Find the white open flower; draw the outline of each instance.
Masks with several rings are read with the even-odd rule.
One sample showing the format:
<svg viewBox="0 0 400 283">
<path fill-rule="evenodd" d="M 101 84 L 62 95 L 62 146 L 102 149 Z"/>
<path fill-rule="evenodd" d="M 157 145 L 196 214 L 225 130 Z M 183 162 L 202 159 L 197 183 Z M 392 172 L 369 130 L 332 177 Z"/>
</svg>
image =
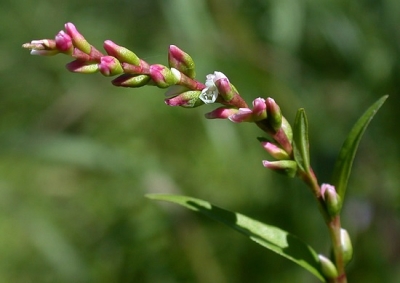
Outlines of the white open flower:
<svg viewBox="0 0 400 283">
<path fill-rule="evenodd" d="M 206 76 L 206 81 L 205 83 L 206 87 L 202 90 L 199 98 L 205 103 L 207 104 L 214 103 L 216 100 L 218 96 L 218 90 L 215 84 L 216 81 L 223 78 L 228 78 L 221 72 L 215 71 L 214 74 L 210 74 Z"/>
</svg>

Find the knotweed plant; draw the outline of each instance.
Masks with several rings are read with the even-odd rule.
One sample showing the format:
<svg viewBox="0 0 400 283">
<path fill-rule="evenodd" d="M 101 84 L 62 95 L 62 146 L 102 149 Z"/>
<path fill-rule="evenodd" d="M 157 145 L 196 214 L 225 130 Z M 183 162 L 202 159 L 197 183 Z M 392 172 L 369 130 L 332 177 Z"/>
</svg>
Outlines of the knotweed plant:
<svg viewBox="0 0 400 283">
<path fill-rule="evenodd" d="M 167 201 L 181 205 L 223 223 L 245 235 L 260 245 L 298 264 L 313 274 L 323 282 L 347 282 L 345 266 L 352 260 L 353 251 L 349 233 L 342 227 L 340 214 L 352 165 L 359 142 L 367 126 L 388 96 L 382 97 L 369 108 L 356 123 L 344 143 L 337 158 L 330 183 L 320 183 L 310 164 L 307 116 L 304 109 L 299 109 L 292 125 L 286 120 L 277 102 L 272 98 L 255 98 L 249 106 L 229 79 L 222 72 L 216 71 L 206 76 L 205 83 L 196 79 L 195 64 L 191 56 L 172 44 L 168 51 L 168 66 L 157 64 L 150 64 L 125 47 L 120 46 L 107 39 L 104 44 L 105 53 L 98 50 L 85 39 L 72 23 L 66 23 L 65 31 L 61 31 L 52 39 L 34 40 L 22 46 L 31 50 L 31 54 L 46 56 L 62 53 L 75 59 L 66 65 L 69 71 L 77 73 L 99 73 L 108 77 L 115 76 L 111 83 L 116 86 L 136 88 L 148 85 L 166 89 L 165 103 L 169 106 L 178 106 L 188 108 L 194 108 L 207 104 L 219 104 L 217 108 L 204 115 L 208 119 L 226 119 L 234 123 L 253 123 L 265 133 L 265 137 L 259 139 L 260 144 L 270 156 L 272 160 L 263 160 L 262 165 L 269 169 L 283 174 L 291 178 L 300 178 L 311 191 L 320 213 L 323 218 L 330 235 L 332 251 L 330 255 L 319 253 L 296 237 L 279 228 L 259 222 L 244 215 L 223 209 L 202 200 L 184 196 L 156 194 L 146 195 L 150 199 Z"/>
</svg>

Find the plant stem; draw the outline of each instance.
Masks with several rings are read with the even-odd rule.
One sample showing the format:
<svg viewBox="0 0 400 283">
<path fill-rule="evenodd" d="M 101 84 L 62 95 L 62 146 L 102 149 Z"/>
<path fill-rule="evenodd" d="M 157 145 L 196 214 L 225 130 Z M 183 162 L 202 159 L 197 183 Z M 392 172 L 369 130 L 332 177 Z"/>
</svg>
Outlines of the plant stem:
<svg viewBox="0 0 400 283">
<path fill-rule="evenodd" d="M 316 177 L 311 167 L 309 172 L 300 172 L 299 176 L 307 185 L 311 190 L 318 204 L 318 207 L 324 219 L 330 234 L 335 265 L 337 269 L 338 273 L 337 277 L 329 280 L 328 282 L 333 283 L 347 283 L 347 279 L 345 271 L 345 266 L 343 258 L 343 253 L 341 237 L 341 227 L 340 214 L 333 217 L 329 215 L 322 195 L 321 190 Z"/>
</svg>

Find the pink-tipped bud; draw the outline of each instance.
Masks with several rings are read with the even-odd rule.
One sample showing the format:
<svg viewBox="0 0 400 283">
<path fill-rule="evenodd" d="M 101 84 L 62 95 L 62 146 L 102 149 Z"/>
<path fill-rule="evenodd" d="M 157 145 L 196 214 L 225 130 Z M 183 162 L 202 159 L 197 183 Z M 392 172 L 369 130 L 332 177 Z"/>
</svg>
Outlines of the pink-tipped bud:
<svg viewBox="0 0 400 283">
<path fill-rule="evenodd" d="M 30 54 L 32 55 L 47 56 L 51 56 L 55 55 L 59 53 L 59 51 L 56 46 L 56 40 L 44 39 L 42 40 L 33 40 L 29 43 L 26 43 L 22 45 L 23 48 L 31 50 Z"/>
<path fill-rule="evenodd" d="M 229 120 L 235 123 L 248 122 L 252 122 L 253 120 L 252 115 L 253 113 L 251 109 L 247 108 L 239 108 L 237 112 L 232 115 L 228 117 Z"/>
<path fill-rule="evenodd" d="M 279 173 L 287 176 L 292 177 L 296 176 L 297 170 L 297 164 L 296 162 L 292 160 L 288 160 L 270 161 L 263 160 L 263 166 Z"/>
<path fill-rule="evenodd" d="M 282 124 L 282 114 L 279 106 L 275 101 L 275 100 L 271 98 L 267 98 L 266 101 L 268 117 L 268 121 L 274 131 L 278 131 L 281 128 Z"/>
<path fill-rule="evenodd" d="M 90 62 L 78 60 L 74 60 L 66 65 L 66 67 L 69 71 L 77 73 L 90 74 L 97 72 L 99 69 L 99 67 L 97 63 L 95 62 Z"/>
<path fill-rule="evenodd" d="M 150 76 L 146 75 L 138 75 L 124 74 L 112 80 L 112 84 L 116 86 L 127 87 L 136 88 L 141 87 L 147 84 L 151 80 Z"/>
<path fill-rule="evenodd" d="M 179 81 L 175 74 L 167 67 L 159 64 L 155 64 L 150 66 L 150 75 L 157 87 L 161 88 L 165 88 L 175 84 Z"/>
<path fill-rule="evenodd" d="M 229 117 L 229 120 L 236 123 L 245 122 L 255 122 L 259 121 L 264 120 L 267 116 L 265 101 L 265 100 L 261 98 L 258 98 L 253 101 L 253 108 L 252 110 L 248 108 L 239 108 L 239 111 L 233 115 Z"/>
<path fill-rule="evenodd" d="M 215 85 L 218 90 L 219 93 L 224 100 L 228 102 L 232 100 L 233 97 L 237 94 L 235 89 L 227 77 L 223 77 L 215 81 Z"/>
<path fill-rule="evenodd" d="M 290 157 L 287 153 L 286 151 L 274 144 L 269 142 L 262 142 L 261 144 L 266 151 L 273 157 L 279 160 L 286 160 L 290 159 Z"/>
<path fill-rule="evenodd" d="M 99 71 L 105 76 L 111 76 L 118 75 L 123 73 L 123 70 L 120 63 L 117 58 L 110 56 L 104 56 L 100 58 Z"/>
<path fill-rule="evenodd" d="M 110 40 L 106 40 L 103 46 L 107 53 L 107 54 L 116 58 L 122 63 L 128 63 L 137 66 L 141 65 L 140 64 L 140 60 L 138 56 L 127 48 L 120 46 L 116 44 Z"/>
<path fill-rule="evenodd" d="M 65 25 L 65 29 L 67 33 L 72 39 L 73 45 L 84 53 L 89 54 L 91 53 L 91 46 L 81 34 L 79 33 L 74 24 L 70 23 L 66 23 Z"/>
<path fill-rule="evenodd" d="M 259 121 L 267 118 L 267 110 L 266 112 L 267 107 L 265 101 L 265 99 L 261 98 L 256 98 L 253 102 L 253 115 L 254 121 Z"/>
<path fill-rule="evenodd" d="M 71 38 L 68 34 L 63 31 L 61 31 L 56 35 L 55 40 L 57 49 L 62 52 L 67 53 L 71 53 L 73 49 L 72 39 Z"/>
<path fill-rule="evenodd" d="M 186 91 L 174 97 L 165 99 L 165 103 L 169 106 L 179 106 L 187 108 L 192 108 L 197 107 L 203 104 L 204 104 L 199 98 L 201 91 Z"/>
<path fill-rule="evenodd" d="M 195 64 L 192 58 L 186 53 L 176 46 L 174 45 L 170 45 L 168 55 L 168 59 L 170 68 L 174 68 L 178 70 L 190 78 L 194 78 L 195 76 Z"/>
<path fill-rule="evenodd" d="M 237 113 L 239 110 L 234 108 L 220 107 L 210 112 L 205 114 L 205 117 L 208 119 L 227 119 L 231 116 Z"/>
<path fill-rule="evenodd" d="M 340 196 L 337 193 L 334 186 L 327 184 L 322 184 L 321 187 L 321 194 L 325 201 L 325 204 L 327 209 L 330 216 L 334 217 L 339 214 L 342 204 Z"/>
</svg>

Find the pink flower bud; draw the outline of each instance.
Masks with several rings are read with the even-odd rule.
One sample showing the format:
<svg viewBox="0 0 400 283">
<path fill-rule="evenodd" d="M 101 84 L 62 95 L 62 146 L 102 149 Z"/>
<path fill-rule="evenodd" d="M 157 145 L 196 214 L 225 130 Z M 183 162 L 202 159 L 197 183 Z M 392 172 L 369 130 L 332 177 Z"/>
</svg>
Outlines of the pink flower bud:
<svg viewBox="0 0 400 283">
<path fill-rule="evenodd" d="M 138 75 L 124 74 L 112 80 L 112 84 L 116 86 L 127 87 L 135 88 L 144 86 L 145 85 L 151 80 L 150 76 L 146 75 Z"/>
<path fill-rule="evenodd" d="M 215 81 L 215 85 L 218 90 L 219 93 L 224 100 L 228 102 L 232 100 L 233 97 L 237 94 L 235 88 L 231 84 L 228 78 L 224 77 L 226 78 L 221 78 Z"/>
<path fill-rule="evenodd" d="M 253 121 L 252 116 L 253 113 L 251 109 L 247 108 L 239 108 L 237 112 L 234 114 L 228 117 L 229 120 L 236 123 L 246 122 L 250 122 Z"/>
<path fill-rule="evenodd" d="M 149 72 L 152 79 L 157 86 L 161 88 L 165 88 L 175 84 L 179 81 L 177 77 L 172 72 L 168 67 L 158 64 L 154 64 L 156 65 L 151 65 L 150 68 Z"/>
<path fill-rule="evenodd" d="M 342 204 L 340 196 L 337 193 L 334 186 L 327 184 L 322 184 L 321 187 L 321 194 L 325 202 L 326 207 L 330 216 L 334 217 L 335 216 L 340 212 Z"/>
<path fill-rule="evenodd" d="M 261 144 L 266 151 L 273 157 L 279 160 L 285 160 L 290 159 L 290 157 L 287 153 L 286 151 L 274 144 L 269 142 L 262 142 Z"/>
<path fill-rule="evenodd" d="M 66 23 L 65 26 L 66 31 L 68 35 L 72 38 L 72 43 L 73 41 L 74 46 L 83 52 L 87 54 L 90 54 L 91 52 L 91 46 L 81 34 L 79 33 L 74 24 L 70 23 Z"/>
<path fill-rule="evenodd" d="M 58 50 L 62 52 L 72 52 L 73 47 L 72 46 L 72 40 L 70 36 L 66 33 L 64 31 L 60 31 L 56 36 L 55 39 L 56 45 Z"/>
<path fill-rule="evenodd" d="M 203 104 L 203 103 L 199 98 L 201 91 L 186 91 L 174 97 L 165 99 L 165 103 L 170 106 L 179 106 L 187 108 L 192 108 L 197 107 Z"/>
<path fill-rule="evenodd" d="M 291 160 L 284 160 L 274 161 L 270 162 L 270 161 L 263 160 L 263 166 L 270 169 L 287 176 L 292 177 L 296 176 L 297 170 L 297 164 L 295 161 Z"/>
<path fill-rule="evenodd" d="M 267 107 L 265 101 L 265 99 L 261 98 L 256 98 L 253 102 L 253 115 L 255 119 L 255 121 L 257 121 L 265 119 L 267 117 L 267 113 L 266 109 Z"/>
<path fill-rule="evenodd" d="M 103 46 L 107 53 L 107 54 L 116 58 L 122 63 L 128 63 L 137 66 L 141 65 L 140 64 L 140 60 L 138 56 L 127 48 L 120 46 L 116 44 L 110 40 L 106 40 Z"/>
<path fill-rule="evenodd" d="M 233 108 L 222 107 L 220 107 L 210 112 L 205 114 L 205 117 L 208 119 L 226 119 L 235 114 L 240 110 Z"/>
<path fill-rule="evenodd" d="M 281 128 L 282 124 L 282 114 L 280 108 L 273 98 L 267 98 L 266 101 L 268 117 L 269 123 L 273 129 L 274 131 L 278 131 Z"/>
<path fill-rule="evenodd" d="M 99 69 L 99 67 L 97 63 L 90 62 L 79 60 L 74 60 L 66 65 L 66 66 L 69 71 L 77 73 L 90 74 L 97 72 Z"/>
<path fill-rule="evenodd" d="M 170 45 L 168 56 L 168 59 L 170 68 L 174 68 L 178 70 L 190 78 L 194 79 L 195 75 L 195 64 L 192 58 L 186 53 L 174 45 Z"/>
<path fill-rule="evenodd" d="M 123 73 L 123 70 L 120 63 L 115 57 L 109 56 L 104 56 L 100 58 L 99 71 L 105 76 L 112 76 L 117 75 Z"/>
</svg>

